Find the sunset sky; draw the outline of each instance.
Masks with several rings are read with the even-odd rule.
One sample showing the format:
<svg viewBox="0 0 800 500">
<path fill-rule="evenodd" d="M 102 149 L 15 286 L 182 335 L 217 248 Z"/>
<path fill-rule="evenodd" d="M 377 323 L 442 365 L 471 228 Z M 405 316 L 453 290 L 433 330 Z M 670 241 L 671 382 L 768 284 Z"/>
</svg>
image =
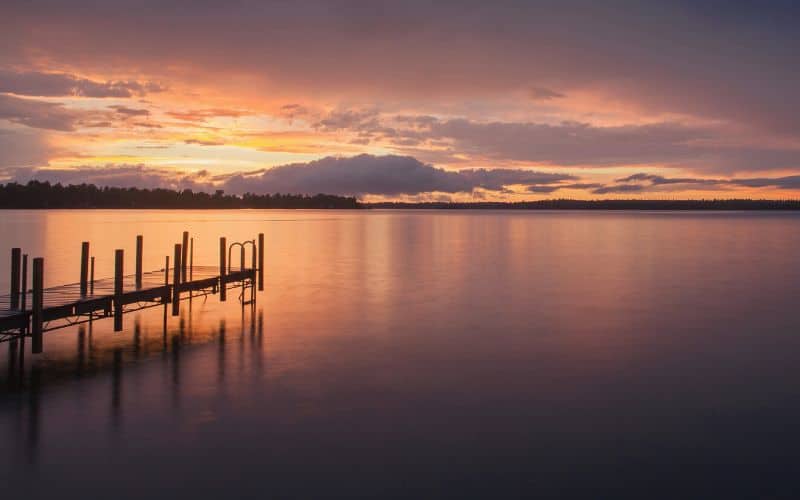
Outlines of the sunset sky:
<svg viewBox="0 0 800 500">
<path fill-rule="evenodd" d="M 354 195 L 366 200 L 515 200 L 553 198 L 797 198 L 800 194 L 800 31 L 796 26 L 800 8 L 789 2 L 462 1 L 458 2 L 226 1 L 29 1 L 4 0 L 0 5 L 0 182 L 39 179 L 73 183 L 254 192 L 319 192 Z"/>
</svg>

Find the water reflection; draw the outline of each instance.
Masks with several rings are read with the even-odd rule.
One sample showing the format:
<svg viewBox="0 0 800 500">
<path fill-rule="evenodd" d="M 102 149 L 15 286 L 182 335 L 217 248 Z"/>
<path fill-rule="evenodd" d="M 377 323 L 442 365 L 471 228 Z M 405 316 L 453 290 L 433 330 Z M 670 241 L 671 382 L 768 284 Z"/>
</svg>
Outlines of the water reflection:
<svg viewBox="0 0 800 500">
<path fill-rule="evenodd" d="M 146 311 L 136 314 L 130 338 L 121 339 L 108 332 L 107 326 L 99 338 L 93 332 L 97 325 L 91 322 L 60 332 L 61 337 L 74 336 L 76 348 L 71 352 L 66 349 L 51 348 L 47 358 L 35 358 L 26 366 L 24 345 L 16 341 L 7 343 L 8 355 L 2 402 L 15 408 L 16 413 L 24 416 L 24 420 L 16 419 L 19 428 L 11 434 L 21 439 L 14 446 L 23 451 L 26 465 L 36 466 L 41 438 L 41 401 L 44 394 L 71 383 L 110 380 L 107 401 L 112 438 L 121 436 L 125 432 L 126 391 L 139 392 L 138 381 L 126 381 L 126 376 L 132 369 L 134 373 L 151 364 L 164 363 L 170 376 L 161 382 L 169 385 L 172 412 L 181 410 L 185 378 L 202 375 L 209 367 L 204 364 L 196 366 L 191 349 L 217 343 L 216 370 L 219 390 L 225 392 L 226 353 L 231 344 L 236 345 L 240 359 L 235 362 L 240 368 L 244 365 L 242 357 L 248 354 L 256 372 L 260 372 L 263 365 L 263 347 L 264 331 L 263 310 L 254 304 L 241 307 L 238 335 L 231 337 L 225 318 L 220 319 L 218 328 L 211 330 L 202 327 L 196 330 L 191 308 L 183 312 L 176 325 L 168 328 L 168 322 L 156 320 L 153 324 L 162 326 L 160 333 L 146 328 L 143 322 L 157 319 Z"/>
<path fill-rule="evenodd" d="M 753 492 L 760 481 L 776 485 L 799 446 L 800 392 L 792 381 L 800 377 L 800 320 L 795 307 L 800 288 L 796 249 L 800 244 L 799 215 L 427 213 L 292 214 L 291 223 L 248 212 L 195 214 L 209 219 L 191 228 L 199 241 L 234 231 L 267 233 L 268 288 L 258 296 L 258 309 L 241 308 L 232 292 L 227 301 L 192 299 L 174 318 L 165 307 L 139 311 L 117 335 L 106 319 L 46 335 L 46 353 L 30 358 L 30 346 L 3 346 L 0 374 L 7 391 L 0 400 L 0 466 L 16 482 L 36 464 L 43 481 L 17 484 L 22 493 L 37 485 L 46 498 L 75 487 L 95 498 L 155 497 L 164 492 L 193 499 L 260 491 L 261 496 L 314 498 L 335 492 L 341 496 L 383 498 L 398 492 L 413 497 L 569 496 L 564 492 L 589 491 L 591 497 L 652 497 L 652 479 L 708 497 L 729 497 L 711 487 Z M 56 220 L 47 229 L 71 228 L 78 249 L 82 228 L 118 228 L 126 242 L 137 234 L 170 233 L 183 223 L 168 214 L 131 212 L 119 215 L 132 225 L 104 221 L 102 212 L 83 213 L 93 224 Z M 53 219 L 69 219 L 74 214 L 52 214 Z"/>
</svg>

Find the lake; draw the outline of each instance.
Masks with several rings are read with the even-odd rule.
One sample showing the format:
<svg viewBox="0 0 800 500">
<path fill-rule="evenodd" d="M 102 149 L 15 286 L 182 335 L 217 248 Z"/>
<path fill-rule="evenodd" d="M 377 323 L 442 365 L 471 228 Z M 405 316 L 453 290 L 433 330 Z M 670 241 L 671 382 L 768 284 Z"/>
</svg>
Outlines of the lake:
<svg viewBox="0 0 800 500">
<path fill-rule="evenodd" d="M 125 316 L 125 330 L 114 334 L 110 318 L 44 334 L 45 353 L 26 356 L 22 374 L 7 360 L 7 344 L 0 344 L 0 466 L 10 497 L 146 498 L 429 497 L 760 497 L 788 496 L 796 480 L 800 414 L 800 214 L 755 212 L 386 211 L 73 211 L 0 211 L 0 290 L 8 291 L 10 247 L 44 258 L 46 286 L 78 281 L 80 241 L 90 240 L 98 278 L 113 276 L 113 249 L 126 249 L 126 270 L 132 270 L 136 234 L 144 235 L 144 269 L 159 269 L 185 229 L 194 237 L 194 263 L 216 265 L 220 235 L 234 241 L 266 235 L 266 287 L 254 306 L 241 307 L 234 293 L 222 304 L 217 295 L 182 302 L 180 317 L 166 316 L 160 307 Z"/>
</svg>

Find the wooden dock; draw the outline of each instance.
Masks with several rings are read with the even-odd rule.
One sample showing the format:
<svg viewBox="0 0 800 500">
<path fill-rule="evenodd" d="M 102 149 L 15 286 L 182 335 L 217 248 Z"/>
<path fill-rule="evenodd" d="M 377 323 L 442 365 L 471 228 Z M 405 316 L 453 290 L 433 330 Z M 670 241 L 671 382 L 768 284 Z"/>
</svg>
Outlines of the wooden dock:
<svg viewBox="0 0 800 500">
<path fill-rule="evenodd" d="M 115 250 L 115 274 L 113 278 L 94 280 L 94 257 L 90 256 L 90 242 L 83 242 L 80 266 L 80 282 L 47 288 L 42 287 L 45 268 L 43 258 L 33 258 L 31 286 L 28 286 L 28 256 L 18 248 L 12 249 L 10 294 L 0 296 L 0 341 L 24 342 L 26 337 L 31 337 L 33 353 L 41 353 L 43 349 L 43 333 L 86 322 L 114 317 L 114 331 L 122 331 L 124 314 L 147 308 L 159 306 L 171 306 L 173 315 L 179 315 L 181 301 L 195 297 L 218 294 L 221 301 L 227 300 L 227 290 L 240 289 L 239 300 L 243 305 L 255 303 L 255 289 L 264 290 L 264 234 L 259 234 L 257 239 L 228 244 L 225 237 L 219 239 L 219 266 L 193 265 L 193 241 L 185 231 L 180 243 L 175 244 L 171 268 L 168 254 L 163 268 L 148 272 L 142 271 L 143 237 L 137 235 L 135 269 L 134 274 L 124 274 L 124 250 Z M 234 250 L 238 250 L 238 266 L 232 266 Z"/>
</svg>

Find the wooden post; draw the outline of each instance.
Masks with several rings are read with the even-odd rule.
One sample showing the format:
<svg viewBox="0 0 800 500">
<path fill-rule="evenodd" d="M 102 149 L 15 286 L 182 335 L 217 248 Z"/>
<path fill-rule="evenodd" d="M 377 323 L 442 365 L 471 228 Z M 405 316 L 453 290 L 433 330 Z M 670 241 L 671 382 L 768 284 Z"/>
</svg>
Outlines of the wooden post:
<svg viewBox="0 0 800 500">
<path fill-rule="evenodd" d="M 172 302 L 173 306 L 172 311 L 172 315 L 175 316 L 179 315 L 180 305 L 180 285 L 181 281 L 182 265 L 181 261 L 182 257 L 182 244 L 175 244 L 174 251 L 174 266 L 173 287 Z"/>
<path fill-rule="evenodd" d="M 43 285 L 44 259 L 40 257 L 33 259 L 33 272 L 32 283 L 33 287 L 32 306 L 32 353 L 41 353 L 43 350 Z"/>
<path fill-rule="evenodd" d="M 189 240 L 189 235 L 188 231 L 184 231 L 182 236 L 182 240 L 181 269 L 181 282 L 187 282 L 188 249 L 189 245 L 188 238 Z"/>
<path fill-rule="evenodd" d="M 115 267 L 114 290 L 114 331 L 121 331 L 123 323 L 123 308 L 122 301 L 124 268 L 123 270 L 124 260 L 124 250 L 118 248 L 115 252 Z"/>
<path fill-rule="evenodd" d="M 220 275 L 220 301 L 226 301 L 226 284 L 224 280 L 226 273 L 226 254 L 227 246 L 225 237 L 220 237 L 220 267 L 219 271 Z"/>
<path fill-rule="evenodd" d="M 26 310 L 27 294 L 28 256 L 27 253 L 22 256 L 22 260 L 21 295 L 21 310 Z"/>
<path fill-rule="evenodd" d="M 93 294 L 94 290 L 95 272 L 95 258 L 93 255 L 90 259 L 90 294 L 94 295 Z"/>
<path fill-rule="evenodd" d="M 20 290 L 20 275 L 21 253 L 21 248 L 12 248 L 11 255 L 11 272 L 10 295 L 10 306 L 11 310 L 19 308 Z"/>
<path fill-rule="evenodd" d="M 143 250 L 143 235 L 137 235 L 136 240 L 135 276 L 135 282 L 137 290 L 142 288 L 142 276 L 143 272 L 142 268 Z"/>
<path fill-rule="evenodd" d="M 193 236 L 190 240 L 189 264 L 189 281 L 193 281 Z"/>
<path fill-rule="evenodd" d="M 169 284 L 169 256 L 166 256 L 165 262 L 164 275 L 164 284 L 167 285 Z"/>
<path fill-rule="evenodd" d="M 240 253 L 240 271 L 244 271 L 246 267 L 245 262 L 245 248 L 244 244 L 241 244 Z"/>
<path fill-rule="evenodd" d="M 264 233 L 259 233 L 258 238 L 258 290 L 263 292 L 264 288 Z"/>
<path fill-rule="evenodd" d="M 80 274 L 80 293 L 82 297 L 86 297 L 88 290 L 89 259 L 89 252 L 90 246 L 89 242 L 82 242 L 81 249 Z"/>
</svg>

